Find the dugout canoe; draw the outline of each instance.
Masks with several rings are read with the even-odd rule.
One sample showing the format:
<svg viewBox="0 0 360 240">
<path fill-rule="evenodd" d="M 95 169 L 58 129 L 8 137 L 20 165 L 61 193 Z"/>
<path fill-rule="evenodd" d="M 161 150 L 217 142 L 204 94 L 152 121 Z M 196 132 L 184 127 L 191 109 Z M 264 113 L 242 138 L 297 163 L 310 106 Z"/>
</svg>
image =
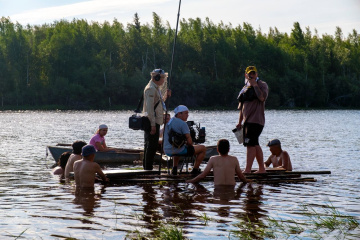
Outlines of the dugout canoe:
<svg viewBox="0 0 360 240">
<path fill-rule="evenodd" d="M 134 164 L 134 161 L 142 160 L 143 149 L 135 149 L 117 148 L 117 152 L 96 152 L 94 161 L 100 164 L 122 164 L 127 165 Z M 70 144 L 59 144 L 55 146 L 47 146 L 47 151 L 48 149 L 55 162 L 58 160 L 61 154 L 68 151 L 71 152 L 72 150 Z M 206 154 L 205 161 L 207 161 L 210 157 L 218 154 L 216 146 L 206 146 Z M 159 162 L 161 158 L 160 152 L 156 154 L 155 161 Z M 48 156 L 48 150 L 47 154 Z"/>
</svg>

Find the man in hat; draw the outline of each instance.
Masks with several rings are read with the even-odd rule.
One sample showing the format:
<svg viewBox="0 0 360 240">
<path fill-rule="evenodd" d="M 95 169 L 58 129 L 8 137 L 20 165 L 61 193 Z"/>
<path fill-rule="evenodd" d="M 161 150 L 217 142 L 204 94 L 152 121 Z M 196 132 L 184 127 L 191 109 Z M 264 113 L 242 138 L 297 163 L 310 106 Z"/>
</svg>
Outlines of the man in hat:
<svg viewBox="0 0 360 240">
<path fill-rule="evenodd" d="M 82 148 L 82 153 L 83 159 L 79 160 L 74 163 L 74 174 L 76 186 L 78 188 L 93 188 L 94 186 L 96 174 L 101 177 L 103 181 L 109 181 L 109 180 L 105 175 L 102 170 L 99 164 L 94 162 L 95 155 L 96 151 L 95 147 L 92 145 L 87 145 Z"/>
<path fill-rule="evenodd" d="M 259 137 L 263 129 L 265 122 L 265 101 L 268 95 L 268 88 L 267 84 L 259 79 L 257 70 L 255 66 L 248 66 L 245 71 L 245 80 L 246 84 L 239 94 L 239 107 L 240 111 L 238 124 L 236 126 L 239 130 L 242 126 L 242 122 L 244 121 L 243 127 L 244 139 L 244 146 L 247 148 L 246 165 L 244 173 L 250 173 L 255 158 L 256 158 L 260 169 L 255 173 L 262 173 L 266 172 L 264 167 L 263 152 L 259 144 Z"/>
<path fill-rule="evenodd" d="M 153 170 L 153 162 L 156 152 L 158 145 L 159 139 L 160 127 L 163 123 L 163 114 L 166 110 L 165 101 L 167 96 L 171 96 L 171 91 L 169 90 L 167 91 L 166 96 L 162 96 L 161 91 L 161 87 L 164 83 L 168 75 L 164 70 L 160 69 L 155 69 L 150 73 L 151 79 L 147 85 L 144 90 L 144 95 L 143 114 L 149 119 L 150 123 L 150 129 L 144 129 L 144 153 L 143 166 L 144 170 Z"/>
<path fill-rule="evenodd" d="M 175 116 L 166 124 L 164 132 L 164 151 L 166 155 L 173 157 L 173 165 L 172 174 L 177 176 L 177 168 L 179 160 L 179 156 L 186 156 L 190 157 L 192 156 L 196 156 L 193 170 L 191 172 L 192 175 L 198 175 L 202 171 L 198 168 L 205 157 L 206 153 L 206 149 L 204 145 L 194 145 L 190 134 L 190 130 L 188 125 L 186 122 L 189 115 L 189 111 L 187 107 L 183 105 L 180 105 L 174 109 Z M 182 136 L 184 140 L 183 144 L 175 146 L 169 140 L 169 136 L 170 130 Z"/>
<path fill-rule="evenodd" d="M 272 163 L 274 168 L 279 168 L 284 169 L 287 171 L 292 171 L 292 166 L 289 154 L 286 151 L 282 150 L 280 140 L 276 139 L 273 139 L 268 142 L 267 146 L 268 146 L 271 153 L 272 153 L 264 164 L 265 167 L 269 167 Z"/>
</svg>

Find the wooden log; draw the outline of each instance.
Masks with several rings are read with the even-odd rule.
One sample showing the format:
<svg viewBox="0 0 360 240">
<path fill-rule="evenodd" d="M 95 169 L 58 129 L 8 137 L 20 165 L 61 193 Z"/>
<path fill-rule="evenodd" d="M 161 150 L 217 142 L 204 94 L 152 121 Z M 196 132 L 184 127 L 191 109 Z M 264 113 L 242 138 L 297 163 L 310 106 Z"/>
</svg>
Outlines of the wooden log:
<svg viewBox="0 0 360 240">
<path fill-rule="evenodd" d="M 307 174 L 311 175 L 315 174 L 313 175 L 318 174 L 331 174 L 331 171 L 286 171 L 285 174 L 289 174 L 293 173 L 300 174 Z"/>
<path fill-rule="evenodd" d="M 331 171 L 323 170 L 325 171 L 287 171 L 284 169 L 270 168 L 266 168 L 266 173 L 255 173 L 258 174 L 289 174 L 293 173 L 298 174 L 331 174 Z M 252 169 L 250 174 L 255 174 L 254 172 L 258 170 L 259 169 Z"/>
<path fill-rule="evenodd" d="M 167 178 L 115 178 L 111 179 L 112 182 L 131 183 L 129 182 L 136 183 L 142 183 L 161 182 L 183 182 L 191 178 L 182 178 L 184 177 L 177 178 L 173 178 L 169 177 Z M 271 184 L 276 183 L 286 183 L 307 182 L 316 182 L 317 180 L 313 178 L 286 178 L 284 179 L 253 179 L 252 182 L 257 183 L 265 184 L 267 183 Z M 205 178 L 201 180 L 202 182 L 207 181 L 213 181 L 213 179 L 211 178 Z"/>
<path fill-rule="evenodd" d="M 283 174 L 279 175 L 273 174 L 268 174 L 264 175 L 260 174 L 252 174 L 250 175 L 246 175 L 246 178 L 249 179 L 263 179 L 280 178 L 297 178 L 301 177 L 301 174 Z"/>
<path fill-rule="evenodd" d="M 290 179 L 284 178 L 286 179 L 256 179 L 252 180 L 253 182 L 260 183 L 286 183 L 303 182 L 316 182 L 317 180 L 313 178 L 288 178 Z"/>
</svg>

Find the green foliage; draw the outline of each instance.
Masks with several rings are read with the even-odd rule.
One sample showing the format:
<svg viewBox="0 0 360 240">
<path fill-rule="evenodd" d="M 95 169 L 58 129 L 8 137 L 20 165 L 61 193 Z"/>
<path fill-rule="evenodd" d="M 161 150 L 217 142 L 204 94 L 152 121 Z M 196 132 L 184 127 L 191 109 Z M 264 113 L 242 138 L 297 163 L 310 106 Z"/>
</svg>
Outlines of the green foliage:
<svg viewBox="0 0 360 240">
<path fill-rule="evenodd" d="M 261 79 L 268 83 L 270 91 L 266 106 L 272 108 L 290 107 L 313 108 L 343 107 L 360 108 L 360 36 L 355 30 L 345 38 L 341 29 L 337 27 L 333 35 L 312 34 L 309 28 L 302 29 L 296 21 L 290 34 L 280 33 L 277 28 L 270 28 L 268 33 L 263 33 L 246 23 L 235 27 L 221 23 L 216 25 L 207 17 L 204 22 L 199 18 L 193 19 L 181 19 L 170 85 L 173 95 L 169 102 L 171 108 L 179 104 L 185 104 L 193 108 L 213 108 L 217 107 L 235 109 L 237 105 L 236 98 L 244 83 L 244 69 L 249 65 L 256 65 Z M 39 26 L 23 26 L 4 17 L 0 19 L 0 87 L 1 108 L 41 108 L 45 106 L 61 106 L 68 109 L 105 109 L 126 106 L 130 108 L 136 106 L 144 88 L 150 78 L 149 73 L 153 68 L 161 68 L 170 72 L 173 42 L 175 31 L 168 23 L 164 24 L 159 14 L 153 13 L 153 20 L 151 24 L 142 24 L 138 14 L 134 14 L 134 21 L 125 27 L 115 19 L 112 23 L 87 22 L 86 20 L 60 21 Z"/>
<path fill-rule="evenodd" d="M 259 219 L 250 220 L 248 216 L 243 219 L 239 219 L 239 223 L 233 224 L 238 228 L 231 232 L 232 239 L 329 239 L 347 239 L 356 234 L 355 230 L 359 228 L 359 222 L 355 217 L 342 214 L 339 210 L 334 207 L 331 202 L 323 207 L 319 212 L 310 206 L 306 205 L 302 205 L 301 213 L 307 218 L 302 220 L 299 219 L 295 220 L 293 219 L 287 220 L 268 217 L 263 221 Z"/>
</svg>

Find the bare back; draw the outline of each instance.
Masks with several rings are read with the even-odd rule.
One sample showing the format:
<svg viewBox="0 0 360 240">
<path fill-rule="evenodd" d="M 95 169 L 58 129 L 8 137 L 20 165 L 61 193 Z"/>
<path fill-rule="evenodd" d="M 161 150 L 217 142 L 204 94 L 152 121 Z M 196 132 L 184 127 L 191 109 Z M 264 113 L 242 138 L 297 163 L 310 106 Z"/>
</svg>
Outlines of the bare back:
<svg viewBox="0 0 360 240">
<path fill-rule="evenodd" d="M 105 176 L 101 169 L 100 165 L 99 164 L 85 159 L 77 160 L 74 164 L 74 172 L 76 187 L 87 188 L 94 187 L 96 173 L 98 174 L 104 179 Z"/>
<path fill-rule="evenodd" d="M 236 184 L 235 179 L 235 175 L 237 172 L 241 172 L 238 160 L 236 157 L 227 155 L 228 156 L 215 156 L 211 157 L 208 163 L 206 168 L 213 168 L 214 178 L 214 184 L 217 185 L 234 185 Z"/>
<path fill-rule="evenodd" d="M 81 155 L 75 154 L 71 154 L 66 165 L 65 170 L 65 178 L 69 178 L 70 171 L 71 172 L 73 172 L 73 168 L 74 162 L 81 159 L 82 158 Z"/>
</svg>

